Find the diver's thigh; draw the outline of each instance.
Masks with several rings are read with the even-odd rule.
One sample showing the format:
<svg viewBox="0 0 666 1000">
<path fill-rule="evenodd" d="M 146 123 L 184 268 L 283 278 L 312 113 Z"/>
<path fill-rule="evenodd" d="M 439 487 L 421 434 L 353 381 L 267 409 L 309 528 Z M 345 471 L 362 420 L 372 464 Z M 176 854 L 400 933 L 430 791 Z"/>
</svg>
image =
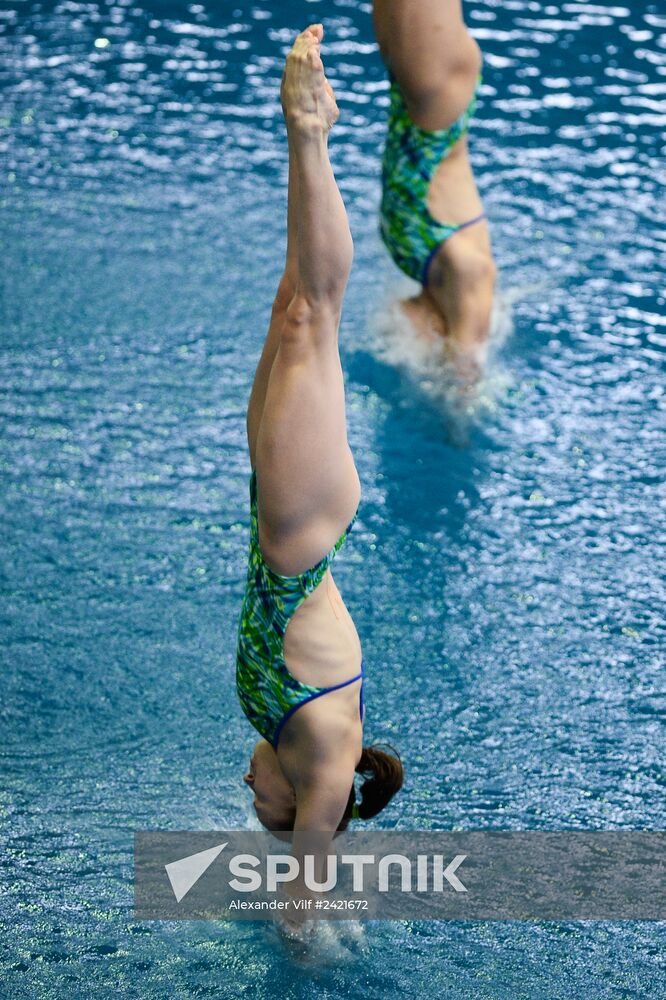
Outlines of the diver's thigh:
<svg viewBox="0 0 666 1000">
<path fill-rule="evenodd" d="M 287 542 L 297 562 L 299 552 L 308 553 L 320 548 L 317 559 L 324 555 L 351 519 L 357 507 L 359 492 L 358 478 L 347 440 L 343 376 L 336 341 L 330 340 L 318 345 L 304 344 L 300 351 L 281 343 L 272 366 L 257 443 L 257 472 L 260 520 L 272 548 Z"/>
<path fill-rule="evenodd" d="M 481 63 L 480 50 L 464 25 L 460 0 L 376 0 L 374 7 L 375 32 L 382 56 L 396 78 L 412 120 L 420 127 L 430 131 L 446 128 L 460 115 L 469 102 Z"/>
</svg>

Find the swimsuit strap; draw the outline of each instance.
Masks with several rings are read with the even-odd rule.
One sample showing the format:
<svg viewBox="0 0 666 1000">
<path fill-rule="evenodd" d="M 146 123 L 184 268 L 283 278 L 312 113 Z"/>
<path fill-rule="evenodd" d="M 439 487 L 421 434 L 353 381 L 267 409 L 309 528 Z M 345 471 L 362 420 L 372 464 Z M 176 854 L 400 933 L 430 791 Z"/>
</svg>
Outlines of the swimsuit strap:
<svg viewBox="0 0 666 1000">
<path fill-rule="evenodd" d="M 429 253 L 424 263 L 420 279 L 423 286 L 427 289 L 429 271 L 433 258 L 440 248 L 442 242 L 459 232 L 481 221 L 486 218 L 486 214 L 484 210 L 483 212 L 471 219 L 463 223 L 439 224 L 441 230 L 449 230 L 445 235 L 441 242 L 435 244 L 435 245 Z"/>
<path fill-rule="evenodd" d="M 364 664 L 362 659 L 360 672 L 351 678 L 335 685 L 317 688 L 309 685 L 302 685 L 304 691 L 308 690 L 311 692 L 291 707 L 282 717 L 271 740 L 271 742 L 275 750 L 278 744 L 280 735 L 284 725 L 287 721 L 301 706 L 326 694 L 350 685 L 360 679 L 361 683 L 359 699 L 359 715 L 362 723 L 364 716 L 364 701 L 363 697 L 364 675 Z"/>
</svg>

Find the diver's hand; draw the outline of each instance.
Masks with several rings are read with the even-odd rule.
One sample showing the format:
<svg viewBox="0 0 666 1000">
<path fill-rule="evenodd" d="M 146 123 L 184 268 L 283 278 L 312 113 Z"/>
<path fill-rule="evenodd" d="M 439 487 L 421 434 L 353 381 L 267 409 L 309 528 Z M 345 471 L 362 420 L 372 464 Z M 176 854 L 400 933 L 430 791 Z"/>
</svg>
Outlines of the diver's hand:
<svg viewBox="0 0 666 1000">
<path fill-rule="evenodd" d="M 324 893 L 311 890 L 302 883 L 291 882 L 283 884 L 279 899 L 288 905 L 279 911 L 279 922 L 285 929 L 302 932 L 311 924 L 312 929 L 319 918 L 319 910 L 316 904 L 324 898 Z"/>
</svg>

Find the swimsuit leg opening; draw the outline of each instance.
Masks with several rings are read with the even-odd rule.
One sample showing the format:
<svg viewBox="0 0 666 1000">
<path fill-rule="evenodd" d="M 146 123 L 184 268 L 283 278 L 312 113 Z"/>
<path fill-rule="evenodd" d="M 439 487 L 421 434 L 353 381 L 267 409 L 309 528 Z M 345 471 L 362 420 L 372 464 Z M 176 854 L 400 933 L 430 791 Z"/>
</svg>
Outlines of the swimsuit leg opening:
<svg viewBox="0 0 666 1000">
<path fill-rule="evenodd" d="M 429 271 L 433 260 L 440 248 L 451 238 L 461 231 L 485 219 L 486 215 L 485 211 L 479 215 L 461 224 L 457 224 L 452 232 L 443 240 L 438 243 L 428 255 L 423 268 L 421 282 L 424 288 L 427 288 Z"/>
<path fill-rule="evenodd" d="M 436 245 L 428 255 L 424 264 L 421 277 L 421 283 L 424 289 L 427 289 L 428 283 L 428 276 L 430 267 L 435 256 L 443 244 L 447 240 L 443 240 Z"/>
</svg>

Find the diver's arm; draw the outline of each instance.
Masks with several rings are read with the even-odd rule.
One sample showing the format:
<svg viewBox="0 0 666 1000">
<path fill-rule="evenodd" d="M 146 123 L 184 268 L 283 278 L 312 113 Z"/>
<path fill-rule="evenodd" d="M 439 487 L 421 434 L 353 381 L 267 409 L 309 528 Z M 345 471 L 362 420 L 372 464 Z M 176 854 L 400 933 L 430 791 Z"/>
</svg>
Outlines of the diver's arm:
<svg viewBox="0 0 666 1000">
<path fill-rule="evenodd" d="M 301 861 L 306 854 L 315 855 L 315 878 L 323 880 L 326 873 L 326 857 L 348 802 L 354 778 L 357 755 L 352 742 L 341 733 L 339 719 L 318 717 L 306 720 L 303 712 L 298 740 L 288 741 L 280 745 L 279 756 L 281 767 L 294 789 L 296 797 L 296 815 L 293 828 L 292 855 Z M 301 877 L 304 871 L 302 862 L 300 867 Z"/>
<path fill-rule="evenodd" d="M 295 784 L 297 810 L 294 825 L 294 833 L 312 831 L 329 831 L 335 833 L 345 811 L 354 778 L 354 764 L 351 755 L 347 760 L 341 761 L 339 747 L 335 757 L 330 760 L 325 766 L 313 765 L 308 766 L 306 776 Z"/>
</svg>

